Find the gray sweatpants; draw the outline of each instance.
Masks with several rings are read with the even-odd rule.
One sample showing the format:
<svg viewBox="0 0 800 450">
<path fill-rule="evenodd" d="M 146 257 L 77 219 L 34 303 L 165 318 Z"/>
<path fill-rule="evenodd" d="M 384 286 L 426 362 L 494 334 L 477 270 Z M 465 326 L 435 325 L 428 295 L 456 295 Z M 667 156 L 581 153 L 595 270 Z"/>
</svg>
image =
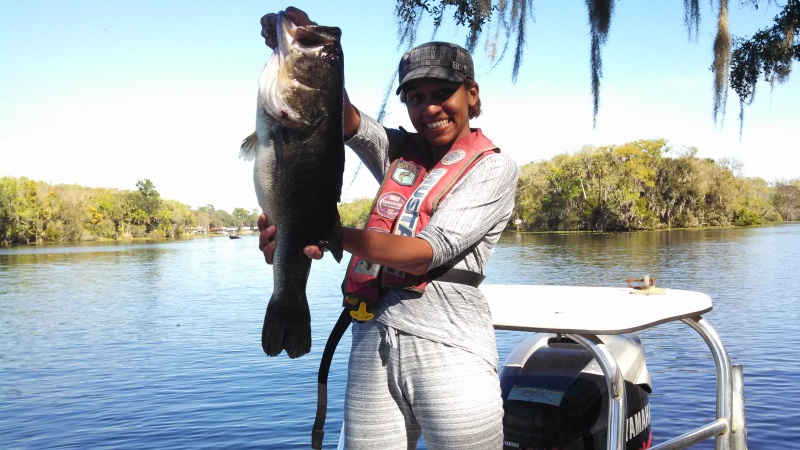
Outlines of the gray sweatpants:
<svg viewBox="0 0 800 450">
<path fill-rule="evenodd" d="M 352 326 L 352 346 L 349 362 L 347 388 L 345 400 L 345 448 L 351 450 L 370 449 L 415 449 L 419 439 L 422 435 L 430 449 L 501 449 L 503 445 L 502 419 L 503 415 L 499 378 L 496 369 L 485 360 L 469 352 L 396 331 L 374 320 L 362 323 L 354 322 Z"/>
</svg>

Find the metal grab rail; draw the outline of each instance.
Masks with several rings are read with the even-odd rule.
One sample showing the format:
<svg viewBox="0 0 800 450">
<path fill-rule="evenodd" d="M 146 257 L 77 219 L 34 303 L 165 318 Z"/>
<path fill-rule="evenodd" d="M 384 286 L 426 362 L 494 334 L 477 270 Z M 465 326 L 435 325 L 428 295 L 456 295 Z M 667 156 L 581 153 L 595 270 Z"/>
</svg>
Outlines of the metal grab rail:
<svg viewBox="0 0 800 450">
<path fill-rule="evenodd" d="M 608 397 L 609 417 L 607 436 L 607 449 L 625 449 L 625 430 L 627 405 L 626 394 L 623 376 L 615 359 L 606 346 L 596 335 L 567 334 L 568 337 L 580 343 L 588 350 L 592 351 L 602 370 L 607 384 Z"/>
<path fill-rule="evenodd" d="M 651 448 L 652 450 L 683 449 L 715 436 L 715 450 L 746 450 L 746 437 L 744 423 L 744 411 L 743 388 L 740 365 L 733 372 L 727 352 L 716 330 L 701 316 L 680 319 L 700 334 L 709 347 L 715 362 L 717 378 L 716 395 L 716 420 Z M 616 361 L 600 340 L 594 335 L 567 334 L 568 336 L 578 342 L 593 353 L 606 378 L 609 395 L 609 404 L 607 448 L 612 450 L 625 449 L 625 429 L 627 410 L 623 380 Z M 731 376 L 735 372 L 737 377 Z M 736 397 L 733 390 L 737 391 Z"/>
</svg>

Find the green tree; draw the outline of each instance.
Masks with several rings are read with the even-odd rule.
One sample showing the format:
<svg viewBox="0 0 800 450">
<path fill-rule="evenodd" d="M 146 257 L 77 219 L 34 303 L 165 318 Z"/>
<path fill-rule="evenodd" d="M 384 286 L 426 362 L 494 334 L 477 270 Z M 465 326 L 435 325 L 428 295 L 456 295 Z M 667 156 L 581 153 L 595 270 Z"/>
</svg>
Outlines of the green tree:
<svg viewBox="0 0 800 450">
<path fill-rule="evenodd" d="M 137 181 L 138 195 L 134 193 L 131 197 L 131 201 L 135 214 L 132 214 L 132 222 L 136 224 L 145 226 L 145 234 L 157 229 L 161 219 L 158 212 L 161 210 L 162 202 L 160 196 L 151 180 L 146 179 Z"/>
<path fill-rule="evenodd" d="M 658 192 L 661 197 L 659 213 L 661 223 L 668 228 L 697 226 L 696 220 L 691 212 L 697 195 L 696 182 L 697 173 L 695 169 L 697 148 L 691 148 L 688 153 L 674 158 L 664 158 L 659 166 L 656 176 L 656 184 Z"/>
<path fill-rule="evenodd" d="M 547 184 L 547 188 L 542 197 L 541 204 L 541 212 L 545 219 L 547 228 L 554 231 L 561 230 L 577 229 L 581 220 L 580 212 L 582 204 L 582 190 L 580 177 L 581 169 L 578 159 L 566 154 L 561 154 L 554 157 L 545 176 Z"/>
<path fill-rule="evenodd" d="M 800 42 L 796 42 L 800 31 L 800 0 L 787 0 L 782 10 L 773 20 L 774 24 L 757 32 L 750 38 L 737 37 L 734 41 L 734 47 L 731 57 L 731 67 L 730 86 L 737 93 L 740 103 L 740 134 L 743 124 L 745 106 L 750 104 L 753 100 L 757 83 L 762 78 L 771 85 L 784 82 L 788 77 L 791 70 L 792 60 L 800 60 Z M 750 0 L 756 9 L 758 8 L 758 1 Z"/>
<path fill-rule="evenodd" d="M 517 229 L 536 230 L 546 229 L 546 224 L 543 219 L 542 208 L 542 201 L 548 186 L 545 175 L 549 167 L 549 162 L 541 161 L 528 163 L 522 166 L 519 173 L 515 204 L 512 221 Z"/>
<path fill-rule="evenodd" d="M 800 221 L 800 178 L 788 181 L 784 180 L 776 183 L 775 190 L 771 202 L 783 220 L 792 221 Z"/>
<path fill-rule="evenodd" d="M 22 177 L 18 179 L 4 176 L 0 181 L 0 241 L 6 245 L 10 243 L 22 243 L 35 242 L 39 236 L 39 224 L 40 208 L 37 197 L 38 186 L 35 181 Z"/>
<path fill-rule="evenodd" d="M 4 247 L 11 243 L 27 243 L 28 241 L 24 223 L 20 211 L 23 207 L 22 183 L 18 179 L 9 177 L 2 177 L 0 180 L 0 247 Z"/>
<path fill-rule="evenodd" d="M 234 208 L 232 215 L 234 223 L 237 228 L 250 227 L 251 221 L 251 213 L 243 208 Z"/>
<path fill-rule="evenodd" d="M 371 211 L 373 200 L 370 198 L 365 197 L 352 200 L 354 201 L 339 204 L 338 207 L 340 218 L 342 225 L 357 228 L 363 228 L 368 218 Z"/>
</svg>

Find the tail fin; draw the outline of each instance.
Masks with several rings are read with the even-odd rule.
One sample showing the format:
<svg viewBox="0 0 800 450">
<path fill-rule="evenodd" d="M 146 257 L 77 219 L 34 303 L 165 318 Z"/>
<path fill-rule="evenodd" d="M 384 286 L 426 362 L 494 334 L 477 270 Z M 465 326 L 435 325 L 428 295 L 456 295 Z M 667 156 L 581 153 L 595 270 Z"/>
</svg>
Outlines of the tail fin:
<svg viewBox="0 0 800 450">
<path fill-rule="evenodd" d="M 305 298 L 300 302 L 289 303 L 276 301 L 274 293 L 267 307 L 262 330 L 262 349 L 268 356 L 277 356 L 284 349 L 290 358 L 297 358 L 310 352 L 311 346 L 310 312 Z"/>
</svg>

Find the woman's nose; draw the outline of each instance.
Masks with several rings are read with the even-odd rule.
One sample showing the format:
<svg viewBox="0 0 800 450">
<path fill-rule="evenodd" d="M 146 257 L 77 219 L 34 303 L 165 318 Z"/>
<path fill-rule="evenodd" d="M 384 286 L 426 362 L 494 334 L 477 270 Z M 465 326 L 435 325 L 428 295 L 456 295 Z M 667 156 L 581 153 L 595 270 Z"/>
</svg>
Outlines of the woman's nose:
<svg viewBox="0 0 800 450">
<path fill-rule="evenodd" d="M 442 109 L 440 104 L 431 102 L 433 103 L 431 103 L 426 104 L 424 109 L 425 113 L 433 115 L 434 114 L 438 114 L 441 110 Z"/>
</svg>

